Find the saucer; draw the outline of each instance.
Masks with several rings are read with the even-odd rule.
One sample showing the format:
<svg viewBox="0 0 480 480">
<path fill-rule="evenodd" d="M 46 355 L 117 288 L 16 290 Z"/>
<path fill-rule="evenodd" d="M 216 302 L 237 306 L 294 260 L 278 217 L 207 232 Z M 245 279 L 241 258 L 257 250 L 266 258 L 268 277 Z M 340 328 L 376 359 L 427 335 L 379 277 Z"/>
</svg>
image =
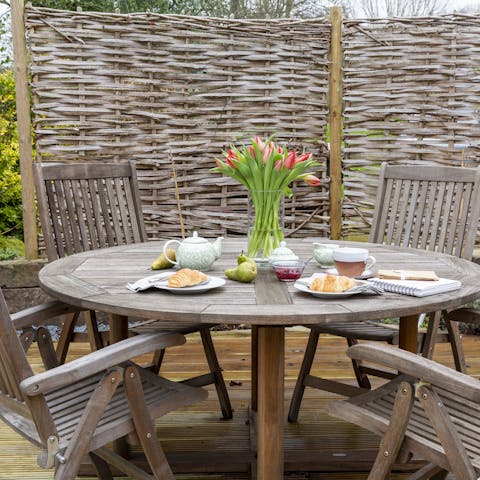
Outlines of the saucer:
<svg viewBox="0 0 480 480">
<path fill-rule="evenodd" d="M 366 270 L 360 275 L 353 278 L 360 279 L 366 279 L 371 278 L 375 276 L 375 273 L 370 269 Z M 326 273 L 336 275 L 338 275 L 337 269 L 335 268 L 331 268 L 326 270 Z"/>
</svg>

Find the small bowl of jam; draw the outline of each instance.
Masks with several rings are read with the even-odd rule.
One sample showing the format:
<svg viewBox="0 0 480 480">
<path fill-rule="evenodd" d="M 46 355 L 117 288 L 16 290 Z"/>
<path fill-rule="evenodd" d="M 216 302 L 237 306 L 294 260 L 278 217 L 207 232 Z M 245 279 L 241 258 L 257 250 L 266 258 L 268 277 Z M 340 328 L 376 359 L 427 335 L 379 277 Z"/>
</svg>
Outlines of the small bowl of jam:
<svg viewBox="0 0 480 480">
<path fill-rule="evenodd" d="M 280 281 L 294 281 L 301 277 L 302 274 L 307 263 L 300 260 L 283 260 L 281 261 L 272 262 L 272 267 L 277 277 Z"/>
</svg>

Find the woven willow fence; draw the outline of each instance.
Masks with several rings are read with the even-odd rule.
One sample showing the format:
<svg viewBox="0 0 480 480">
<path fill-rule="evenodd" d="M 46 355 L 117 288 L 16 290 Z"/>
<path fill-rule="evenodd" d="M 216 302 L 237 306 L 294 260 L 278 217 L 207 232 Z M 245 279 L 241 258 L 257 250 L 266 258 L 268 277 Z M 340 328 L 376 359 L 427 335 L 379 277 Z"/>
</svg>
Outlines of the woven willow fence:
<svg viewBox="0 0 480 480">
<path fill-rule="evenodd" d="M 324 180 L 320 189 L 295 184 L 293 198 L 287 202 L 286 229 L 293 235 L 329 236 L 330 230 L 328 163 L 325 145 L 329 95 L 334 97 L 335 84 L 328 93 L 329 68 L 340 60 L 334 57 L 329 65 L 328 56 L 332 35 L 328 20 L 239 20 L 145 14 L 126 15 L 72 12 L 27 7 L 25 20 L 28 33 L 37 161 L 90 162 L 136 160 L 139 173 L 144 213 L 150 237 L 180 235 L 179 220 L 181 215 L 188 233 L 195 228 L 209 235 L 246 233 L 246 191 L 231 180 L 210 172 L 215 157 L 231 143 L 242 144 L 254 135 L 278 134 L 278 140 L 298 149 L 312 151 L 321 162 L 318 174 Z M 344 118 L 342 167 L 344 187 L 343 234 L 364 234 L 369 232 L 380 161 L 402 164 L 448 164 L 474 166 L 479 163 L 480 47 L 480 16 L 458 15 L 419 19 L 343 20 L 343 112 Z"/>
<path fill-rule="evenodd" d="M 399 164 L 463 165 L 473 167 L 480 163 L 480 16 L 453 15 L 436 18 L 418 18 L 363 21 L 353 20 L 344 22 L 343 42 L 345 59 L 344 68 L 344 143 L 343 173 L 344 185 L 344 219 L 350 233 L 365 233 L 369 231 L 377 181 L 379 163 L 383 161 Z"/>
<path fill-rule="evenodd" d="M 73 12 L 32 8 L 26 10 L 34 104 L 34 128 L 38 161 L 91 162 L 136 160 L 147 230 L 150 237 L 180 235 L 180 213 L 188 234 L 195 228 L 209 236 L 243 234 L 247 232 L 247 197 L 245 188 L 211 171 L 216 156 L 231 143 L 242 144 L 255 135 L 266 136 L 276 132 L 278 142 L 301 150 L 312 151 L 321 164 L 317 173 L 324 181 L 319 189 L 301 183 L 295 184 L 293 199 L 286 201 L 286 229 L 292 234 L 329 236 L 328 182 L 326 178 L 326 144 L 329 26 L 325 20 L 300 21 L 274 20 L 249 21 L 147 14 L 122 15 Z"/>
</svg>

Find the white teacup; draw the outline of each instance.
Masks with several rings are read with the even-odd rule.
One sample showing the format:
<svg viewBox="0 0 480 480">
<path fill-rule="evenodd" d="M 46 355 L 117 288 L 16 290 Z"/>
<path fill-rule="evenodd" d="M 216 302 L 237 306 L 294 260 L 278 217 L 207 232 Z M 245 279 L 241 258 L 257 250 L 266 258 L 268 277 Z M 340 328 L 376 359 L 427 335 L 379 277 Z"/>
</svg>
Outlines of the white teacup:
<svg viewBox="0 0 480 480">
<path fill-rule="evenodd" d="M 362 275 L 364 271 L 370 269 L 376 263 L 376 259 L 372 256 L 369 255 L 368 249 L 344 247 L 346 248 L 338 248 L 333 251 L 333 257 L 336 269 L 339 275 L 353 277 L 357 277 Z"/>
</svg>

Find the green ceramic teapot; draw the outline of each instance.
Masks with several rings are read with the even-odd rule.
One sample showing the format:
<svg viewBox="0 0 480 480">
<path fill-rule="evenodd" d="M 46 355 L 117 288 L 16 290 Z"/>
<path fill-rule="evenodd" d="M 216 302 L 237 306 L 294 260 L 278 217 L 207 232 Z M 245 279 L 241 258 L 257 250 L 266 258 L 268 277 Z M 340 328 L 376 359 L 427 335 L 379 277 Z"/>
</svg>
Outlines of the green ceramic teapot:
<svg viewBox="0 0 480 480">
<path fill-rule="evenodd" d="M 204 238 L 198 236 L 198 232 L 194 231 L 192 237 L 187 238 L 182 241 L 176 240 L 170 240 L 165 243 L 163 250 L 164 255 L 169 262 L 182 268 L 188 268 L 197 270 L 206 271 L 210 269 L 215 260 L 219 258 L 221 254 L 221 244 L 224 237 L 219 237 L 212 244 Z M 176 261 L 168 258 L 167 249 L 172 244 L 178 244 L 176 251 Z"/>
</svg>

